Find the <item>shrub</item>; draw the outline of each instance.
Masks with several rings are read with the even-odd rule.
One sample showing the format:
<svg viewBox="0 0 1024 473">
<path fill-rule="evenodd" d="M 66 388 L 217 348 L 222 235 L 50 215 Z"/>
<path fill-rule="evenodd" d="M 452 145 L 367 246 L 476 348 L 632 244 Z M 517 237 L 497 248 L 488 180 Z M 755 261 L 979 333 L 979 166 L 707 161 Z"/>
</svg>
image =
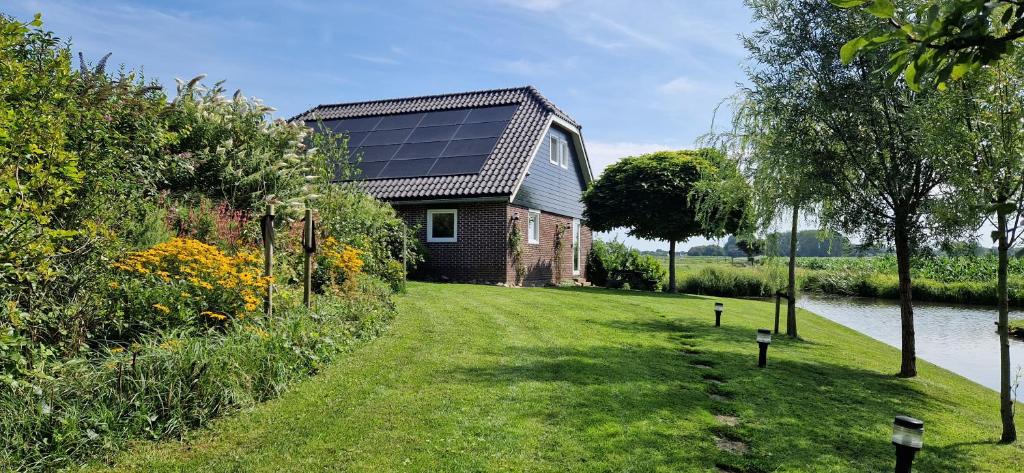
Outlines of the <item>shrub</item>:
<svg viewBox="0 0 1024 473">
<path fill-rule="evenodd" d="M 340 287 L 348 291 L 354 285 L 362 270 L 364 263 L 362 256 L 362 251 L 349 245 L 339 243 L 334 237 L 328 236 L 320 249 L 317 267 L 318 290 L 322 292 Z"/>
<path fill-rule="evenodd" d="M 657 259 L 649 255 L 642 255 L 638 250 L 630 248 L 618 241 L 606 242 L 595 240 L 588 256 L 588 278 L 594 284 L 614 288 L 628 288 L 651 291 L 656 291 L 660 289 L 666 274 L 663 266 Z"/>
<path fill-rule="evenodd" d="M 253 253 L 241 253 L 230 257 L 214 247 L 191 239 L 175 238 L 146 250 L 132 253 L 113 265 L 119 270 L 116 279 L 110 282 L 111 295 L 115 301 L 116 315 L 105 338 L 120 340 L 133 340 L 137 335 L 159 329 L 174 328 L 182 325 L 205 326 L 222 326 L 241 319 L 258 311 L 268 281 L 261 276 L 260 258 Z"/>
</svg>

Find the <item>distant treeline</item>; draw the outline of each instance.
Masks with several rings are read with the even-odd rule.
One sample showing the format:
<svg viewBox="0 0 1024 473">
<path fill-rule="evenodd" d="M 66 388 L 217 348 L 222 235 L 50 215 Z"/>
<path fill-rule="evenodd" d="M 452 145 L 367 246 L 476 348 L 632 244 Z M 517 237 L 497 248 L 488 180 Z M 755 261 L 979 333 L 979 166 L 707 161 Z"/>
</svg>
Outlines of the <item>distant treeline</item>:
<svg viewBox="0 0 1024 473">
<path fill-rule="evenodd" d="M 860 256 L 871 256 L 886 253 L 886 251 L 873 248 L 862 248 L 851 243 L 849 239 L 841 234 L 824 232 L 819 230 L 805 230 L 798 232 L 797 251 L 797 256 L 805 257 Z M 724 245 L 703 245 L 695 246 L 683 253 L 687 256 L 717 256 L 740 257 L 747 255 L 737 245 L 737 240 L 735 236 L 730 236 Z M 765 237 L 765 254 L 781 256 L 789 256 L 790 233 L 772 233 Z M 649 253 L 657 255 L 667 255 L 665 250 L 657 250 Z"/>
</svg>

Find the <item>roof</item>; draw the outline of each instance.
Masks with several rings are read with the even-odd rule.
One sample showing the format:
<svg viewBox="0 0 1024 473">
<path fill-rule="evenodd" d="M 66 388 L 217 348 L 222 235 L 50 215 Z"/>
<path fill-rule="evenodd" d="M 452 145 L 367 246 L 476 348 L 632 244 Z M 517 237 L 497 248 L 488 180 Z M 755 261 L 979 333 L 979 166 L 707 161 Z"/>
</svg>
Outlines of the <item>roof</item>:
<svg viewBox="0 0 1024 473">
<path fill-rule="evenodd" d="M 536 147 L 552 119 L 576 129 L 570 131 L 580 134 L 580 125 L 549 101 L 532 86 L 521 87 L 349 103 L 319 105 L 291 119 L 305 121 L 353 118 L 514 104 L 519 105 L 479 173 L 472 174 L 363 180 L 359 182 L 369 194 L 384 200 L 410 200 L 504 196 L 513 194 L 525 175 Z"/>
</svg>

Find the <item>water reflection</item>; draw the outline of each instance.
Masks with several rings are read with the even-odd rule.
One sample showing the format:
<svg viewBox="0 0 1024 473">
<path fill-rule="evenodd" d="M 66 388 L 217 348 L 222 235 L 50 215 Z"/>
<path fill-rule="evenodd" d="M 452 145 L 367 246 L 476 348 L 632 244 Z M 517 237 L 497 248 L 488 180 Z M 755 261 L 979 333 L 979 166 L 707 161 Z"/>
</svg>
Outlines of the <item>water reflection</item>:
<svg viewBox="0 0 1024 473">
<path fill-rule="evenodd" d="M 998 336 L 995 331 L 996 312 L 994 308 L 923 303 L 915 303 L 915 323 L 917 356 L 995 390 L 999 390 L 999 355 Z M 900 346 L 900 314 L 898 301 L 852 298 L 803 297 L 798 302 L 798 306 L 858 331 L 897 348 Z M 1024 342 L 1011 339 L 1011 376 L 1015 376 L 1019 368 L 1024 365 Z M 1024 312 L 1011 311 L 1010 319 L 1024 319 Z M 894 371 L 898 362 L 894 360 Z"/>
</svg>

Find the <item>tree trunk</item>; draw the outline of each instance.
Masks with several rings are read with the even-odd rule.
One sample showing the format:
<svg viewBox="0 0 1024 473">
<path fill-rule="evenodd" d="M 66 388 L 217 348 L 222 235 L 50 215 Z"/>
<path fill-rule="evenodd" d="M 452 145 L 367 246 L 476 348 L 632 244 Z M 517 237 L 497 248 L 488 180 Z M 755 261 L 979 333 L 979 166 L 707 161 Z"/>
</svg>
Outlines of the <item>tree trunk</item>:
<svg viewBox="0 0 1024 473">
<path fill-rule="evenodd" d="M 670 240 L 669 257 L 669 283 L 668 292 L 673 293 L 677 292 L 676 279 L 676 266 L 675 262 L 676 256 L 676 240 Z"/>
<path fill-rule="evenodd" d="M 915 334 L 913 316 L 910 265 L 911 250 L 908 230 L 902 219 L 897 218 L 895 233 L 895 240 L 898 275 L 898 285 L 900 301 L 901 315 L 902 358 L 900 371 L 898 377 L 914 377 L 917 373 L 916 367 Z"/>
<path fill-rule="evenodd" d="M 787 295 L 788 295 L 787 306 L 787 314 L 786 331 L 787 335 L 794 338 L 798 337 L 796 314 L 796 265 L 798 234 L 799 206 L 794 204 L 793 209 L 790 245 L 788 282 Z"/>
<path fill-rule="evenodd" d="M 1009 339 L 1008 328 L 1008 256 L 1009 245 L 1007 234 L 1007 214 L 1001 210 L 997 210 L 998 249 L 998 280 L 997 284 L 998 302 L 998 332 L 1000 344 L 1000 410 L 1002 425 L 1001 442 L 1010 443 L 1016 441 L 1016 431 L 1014 421 L 1014 407 L 1011 392 Z"/>
</svg>

